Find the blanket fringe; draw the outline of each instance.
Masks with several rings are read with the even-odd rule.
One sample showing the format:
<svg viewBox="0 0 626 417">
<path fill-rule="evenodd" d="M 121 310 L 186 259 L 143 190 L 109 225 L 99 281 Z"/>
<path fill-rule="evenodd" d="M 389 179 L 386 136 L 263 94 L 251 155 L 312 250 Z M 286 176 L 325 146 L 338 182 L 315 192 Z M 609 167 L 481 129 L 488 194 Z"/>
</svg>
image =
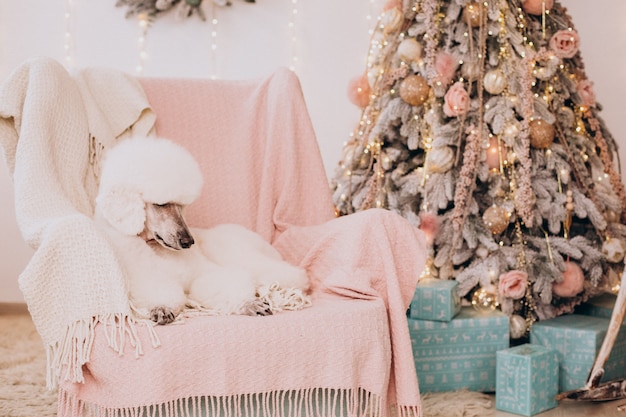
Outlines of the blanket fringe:
<svg viewBox="0 0 626 417">
<path fill-rule="evenodd" d="M 297 417 L 301 416 L 320 417 L 388 417 L 391 410 L 385 410 L 383 399 L 377 395 L 362 389 L 309 388 L 308 389 L 232 395 L 228 396 L 197 396 L 167 401 L 158 404 L 130 407 L 112 408 L 84 401 L 78 398 L 75 394 L 59 389 L 58 417 L 207 417 L 211 416 L 226 417 Z M 419 407 L 400 407 L 396 409 L 396 417 L 421 417 Z"/>
<path fill-rule="evenodd" d="M 157 347 L 161 344 L 151 321 L 144 320 L 138 320 L 128 315 L 122 314 L 107 314 L 77 321 L 67 327 L 65 335 L 61 340 L 53 344 L 46 346 L 47 365 L 46 380 L 47 389 L 52 390 L 58 387 L 58 383 L 61 379 L 75 383 L 84 383 L 82 366 L 89 361 L 95 335 L 95 329 L 98 324 L 103 325 L 108 345 L 122 356 L 127 342 L 134 349 L 136 358 L 143 354 L 143 347 L 137 332 L 137 325 L 142 323 L 147 330 L 153 347 Z"/>
</svg>

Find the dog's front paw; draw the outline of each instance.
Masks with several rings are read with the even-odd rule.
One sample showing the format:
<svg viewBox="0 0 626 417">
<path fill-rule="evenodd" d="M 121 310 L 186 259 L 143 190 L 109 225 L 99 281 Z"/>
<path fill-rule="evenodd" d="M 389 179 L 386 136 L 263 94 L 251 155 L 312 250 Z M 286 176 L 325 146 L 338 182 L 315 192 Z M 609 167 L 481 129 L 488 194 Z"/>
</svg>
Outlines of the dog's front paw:
<svg viewBox="0 0 626 417">
<path fill-rule="evenodd" d="M 241 310 L 241 314 L 245 315 L 256 316 L 267 316 L 273 314 L 270 305 L 266 302 L 259 299 L 255 299 L 255 300 L 247 302 L 244 304 Z"/>
<path fill-rule="evenodd" d="M 155 322 L 160 325 L 164 325 L 170 323 L 174 321 L 176 316 L 174 312 L 171 308 L 164 306 L 158 306 L 153 308 L 150 312 L 151 320 Z"/>
</svg>

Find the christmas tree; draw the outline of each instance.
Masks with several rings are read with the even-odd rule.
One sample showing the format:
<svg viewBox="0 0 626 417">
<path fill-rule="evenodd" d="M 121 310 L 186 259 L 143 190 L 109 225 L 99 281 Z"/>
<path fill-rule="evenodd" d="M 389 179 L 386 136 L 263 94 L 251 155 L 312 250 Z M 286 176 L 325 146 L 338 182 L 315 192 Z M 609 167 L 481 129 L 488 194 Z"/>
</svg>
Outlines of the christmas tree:
<svg viewBox="0 0 626 417">
<path fill-rule="evenodd" d="M 378 206 L 396 211 L 426 232 L 431 248 L 430 262 L 423 275 L 458 281 L 461 295 L 480 303 L 497 297 L 501 310 L 510 315 L 513 337 L 523 337 L 533 322 L 573 311 L 574 307 L 615 284 L 623 269 L 626 235 L 626 195 L 617 166 L 615 141 L 600 117 L 601 105 L 596 102 L 592 82 L 587 78 L 579 49 L 580 38 L 565 8 L 554 0 L 404 0 L 392 0 L 384 6 L 371 39 L 366 70 L 349 84 L 348 97 L 363 110 L 357 128 L 346 143 L 332 184 L 337 212 L 343 215 Z"/>
</svg>

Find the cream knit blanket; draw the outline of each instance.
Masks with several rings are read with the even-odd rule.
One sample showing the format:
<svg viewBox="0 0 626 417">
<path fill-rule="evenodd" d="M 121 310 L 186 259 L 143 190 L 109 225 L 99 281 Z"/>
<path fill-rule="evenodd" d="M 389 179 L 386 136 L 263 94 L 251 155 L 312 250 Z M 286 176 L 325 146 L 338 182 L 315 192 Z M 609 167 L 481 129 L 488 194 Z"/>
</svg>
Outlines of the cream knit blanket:
<svg viewBox="0 0 626 417">
<path fill-rule="evenodd" d="M 47 387 L 55 387 L 59 377 L 80 382 L 82 378 L 81 366 L 89 360 L 93 330 L 98 321 L 120 323 L 118 338 L 137 340 L 121 272 L 109 245 L 96 230 L 91 220 L 93 209 L 92 203 L 97 190 L 98 161 L 102 150 L 121 137 L 132 134 L 149 134 L 155 120 L 141 87 L 135 79 L 117 71 L 102 69 L 89 69 L 72 76 L 56 61 L 45 58 L 35 58 L 18 67 L 0 88 L 0 143 L 14 183 L 17 220 L 24 239 L 36 252 L 19 278 L 19 285 L 48 355 Z M 139 353 L 142 345 L 135 345 Z"/>
</svg>

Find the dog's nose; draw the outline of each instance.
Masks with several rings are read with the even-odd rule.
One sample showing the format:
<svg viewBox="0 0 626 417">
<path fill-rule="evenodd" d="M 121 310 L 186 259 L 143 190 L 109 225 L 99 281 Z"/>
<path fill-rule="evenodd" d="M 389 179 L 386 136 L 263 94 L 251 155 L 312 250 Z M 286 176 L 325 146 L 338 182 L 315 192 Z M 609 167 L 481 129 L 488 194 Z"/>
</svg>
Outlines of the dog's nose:
<svg viewBox="0 0 626 417">
<path fill-rule="evenodd" d="M 191 247 L 194 243 L 194 241 L 193 237 L 189 236 L 184 237 L 180 238 L 179 242 L 181 247 L 184 249 Z"/>
</svg>

